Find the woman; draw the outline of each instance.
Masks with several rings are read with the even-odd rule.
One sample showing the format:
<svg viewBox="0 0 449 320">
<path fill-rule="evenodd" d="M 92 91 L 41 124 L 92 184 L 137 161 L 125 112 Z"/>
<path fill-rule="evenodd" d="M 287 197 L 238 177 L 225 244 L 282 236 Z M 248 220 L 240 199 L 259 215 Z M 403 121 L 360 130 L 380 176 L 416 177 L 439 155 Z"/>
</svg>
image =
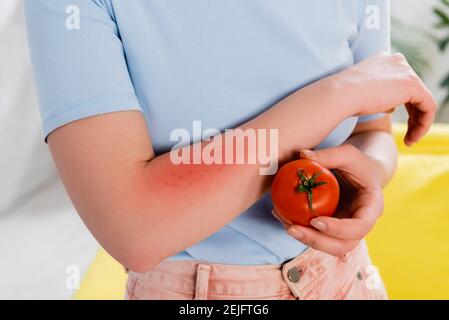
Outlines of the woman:
<svg viewBox="0 0 449 320">
<path fill-rule="evenodd" d="M 368 285 L 373 275 L 363 238 L 372 229 L 383 208 L 382 190 L 394 173 L 397 154 L 390 132 L 390 117 L 384 113 L 404 103 L 411 118 L 405 140 L 409 146 L 417 142 L 429 128 L 435 116 L 435 104 L 432 96 L 401 55 L 382 53 L 389 50 L 389 9 L 387 0 L 345 1 L 185 0 L 28 0 L 26 6 L 29 39 L 42 112 L 44 135 L 66 188 L 83 221 L 103 247 L 130 271 L 127 288 L 127 299 L 381 299 L 387 297 L 382 284 Z M 225 129 L 259 130 L 277 129 L 276 162 L 279 166 L 301 154 L 339 172 L 353 188 L 341 198 L 351 199 L 343 211 L 349 218 L 316 218 L 312 228 L 282 225 L 270 214 L 272 206 L 269 193 L 272 176 L 260 175 L 262 164 L 245 161 L 241 164 L 174 163 L 169 151 L 176 141 L 170 140 L 177 129 L 189 130 L 197 120 L 206 128 L 216 128 L 222 133 L 214 138 L 221 138 Z M 204 150 L 211 141 L 195 134 L 191 142 L 193 149 Z M 247 161 L 251 155 L 247 149 L 242 155 Z"/>
</svg>

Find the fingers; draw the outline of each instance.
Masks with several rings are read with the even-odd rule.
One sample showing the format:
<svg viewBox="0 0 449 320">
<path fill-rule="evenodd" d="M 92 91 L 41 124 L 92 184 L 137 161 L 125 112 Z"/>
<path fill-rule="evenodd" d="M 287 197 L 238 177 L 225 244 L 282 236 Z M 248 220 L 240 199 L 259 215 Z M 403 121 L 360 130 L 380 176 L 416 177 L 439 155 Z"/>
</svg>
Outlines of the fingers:
<svg viewBox="0 0 449 320">
<path fill-rule="evenodd" d="M 405 104 L 407 111 L 409 115 L 408 128 L 404 141 L 407 146 L 410 146 L 417 142 L 427 133 L 435 119 L 437 108 L 436 102 L 431 92 L 427 88 L 418 76 L 412 77 L 413 85 L 410 85 L 414 93 L 411 97 L 409 102 Z"/>
<path fill-rule="evenodd" d="M 374 225 L 370 220 L 357 218 L 349 218 L 341 219 L 329 217 L 320 217 L 315 219 L 311 221 L 311 225 L 315 228 L 323 233 L 338 239 L 349 240 L 361 240 L 367 235 Z"/>
<path fill-rule="evenodd" d="M 311 225 L 318 230 L 327 235 L 336 238 L 346 240 L 361 240 L 371 231 L 383 211 L 383 197 L 381 191 L 377 192 L 373 191 L 374 192 L 366 192 L 355 199 L 353 204 L 354 212 L 351 218 L 340 219 L 331 217 L 319 217 L 312 220 Z"/>
<path fill-rule="evenodd" d="M 404 139 L 404 143 L 408 146 L 410 146 L 418 142 L 427 133 L 431 126 L 434 121 L 436 113 L 436 104 L 429 112 L 424 112 L 418 109 L 415 104 L 410 103 L 406 103 L 406 109 L 409 115 L 408 126 L 407 134 Z"/>
<path fill-rule="evenodd" d="M 289 228 L 288 232 L 290 235 L 313 249 L 327 253 L 337 257 L 343 257 L 349 252 L 355 248 L 359 242 L 359 240 L 344 240 L 333 238 L 319 231 L 313 229 L 295 225 Z"/>
<path fill-rule="evenodd" d="M 329 169 L 345 169 L 349 163 L 354 161 L 354 157 L 356 157 L 361 153 L 358 149 L 352 145 L 348 144 L 345 144 L 337 147 L 314 151 L 306 150 L 300 150 L 300 157 L 310 159 L 318 162 L 324 166 Z"/>
<path fill-rule="evenodd" d="M 330 217 L 319 217 L 312 220 L 311 224 L 316 229 L 295 225 L 293 226 L 285 225 L 288 229 L 288 233 L 293 237 L 316 250 L 328 253 L 337 257 L 342 257 L 348 252 L 355 248 L 359 242 L 370 232 L 378 218 L 382 214 L 383 208 L 383 198 L 381 192 L 371 191 L 373 192 L 367 192 L 361 195 L 354 201 L 353 206 L 355 211 L 352 218 L 339 219 Z"/>
</svg>

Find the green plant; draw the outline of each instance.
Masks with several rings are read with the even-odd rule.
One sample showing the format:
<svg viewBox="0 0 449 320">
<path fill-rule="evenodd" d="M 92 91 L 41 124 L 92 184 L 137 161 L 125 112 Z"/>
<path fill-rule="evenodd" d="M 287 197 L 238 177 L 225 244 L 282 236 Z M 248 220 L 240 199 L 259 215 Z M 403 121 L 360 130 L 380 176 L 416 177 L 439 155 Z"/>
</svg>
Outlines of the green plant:
<svg viewBox="0 0 449 320">
<path fill-rule="evenodd" d="M 438 7 L 434 7 L 433 10 L 434 14 L 436 15 L 438 20 L 434 27 L 444 35 L 442 36 L 434 36 L 432 37 L 435 41 L 441 53 L 445 53 L 449 46 L 449 0 L 440 0 L 440 4 Z M 441 110 L 449 105 L 449 73 L 445 76 L 444 76 L 440 84 L 441 88 L 446 91 L 446 95 L 441 105 Z"/>
<path fill-rule="evenodd" d="M 425 32 L 423 30 L 406 25 L 397 19 L 393 17 L 392 20 L 391 42 L 393 51 L 402 53 L 415 71 L 420 77 L 424 77 L 425 73 L 430 69 L 430 64 L 427 58 L 428 56 L 424 49 L 426 47 L 425 42 L 427 40 Z"/>
</svg>

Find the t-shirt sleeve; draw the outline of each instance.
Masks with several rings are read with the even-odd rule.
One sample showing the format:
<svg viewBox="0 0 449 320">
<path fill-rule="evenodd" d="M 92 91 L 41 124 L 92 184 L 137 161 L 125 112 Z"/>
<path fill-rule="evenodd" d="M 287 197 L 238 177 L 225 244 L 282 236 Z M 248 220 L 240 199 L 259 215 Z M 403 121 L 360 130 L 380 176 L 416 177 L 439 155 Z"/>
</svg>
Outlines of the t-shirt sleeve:
<svg viewBox="0 0 449 320">
<path fill-rule="evenodd" d="M 367 0 L 358 2 L 362 6 L 359 8 L 360 16 L 357 36 L 353 40 L 351 43 L 351 48 L 353 52 L 354 59 L 354 63 L 358 63 L 371 56 L 383 52 L 391 52 L 391 27 L 390 4 L 390 0 Z M 381 118 L 386 115 L 383 113 L 368 115 L 359 117 L 358 123 L 366 122 Z"/>
<path fill-rule="evenodd" d="M 131 110 L 141 110 L 128 71 L 124 50 L 112 12 L 104 0 L 25 0 L 25 12 L 29 45 L 42 118 L 43 133 L 45 138 L 55 129 L 73 121 L 90 116 L 112 112 Z"/>
</svg>

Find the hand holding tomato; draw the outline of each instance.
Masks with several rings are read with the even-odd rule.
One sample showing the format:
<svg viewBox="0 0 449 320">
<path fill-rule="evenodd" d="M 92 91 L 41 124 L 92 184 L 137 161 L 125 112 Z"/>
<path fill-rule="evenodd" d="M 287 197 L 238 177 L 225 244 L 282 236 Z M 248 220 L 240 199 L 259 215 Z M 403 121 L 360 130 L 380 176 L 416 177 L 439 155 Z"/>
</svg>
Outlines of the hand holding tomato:
<svg viewBox="0 0 449 320">
<path fill-rule="evenodd" d="M 338 147 L 316 151 L 301 151 L 301 158 L 316 161 L 329 169 L 335 169 L 340 188 L 340 197 L 338 206 L 333 216 L 328 215 L 315 217 L 310 222 L 312 228 L 291 222 L 280 216 L 280 212 L 274 212 L 275 216 L 283 222 L 288 230 L 289 234 L 303 243 L 317 250 L 341 257 L 356 247 L 359 243 L 370 231 L 383 211 L 383 198 L 381 177 L 382 173 L 382 167 L 378 160 L 369 157 L 353 145 L 346 144 Z M 316 190 L 324 186 L 316 187 Z"/>
</svg>

